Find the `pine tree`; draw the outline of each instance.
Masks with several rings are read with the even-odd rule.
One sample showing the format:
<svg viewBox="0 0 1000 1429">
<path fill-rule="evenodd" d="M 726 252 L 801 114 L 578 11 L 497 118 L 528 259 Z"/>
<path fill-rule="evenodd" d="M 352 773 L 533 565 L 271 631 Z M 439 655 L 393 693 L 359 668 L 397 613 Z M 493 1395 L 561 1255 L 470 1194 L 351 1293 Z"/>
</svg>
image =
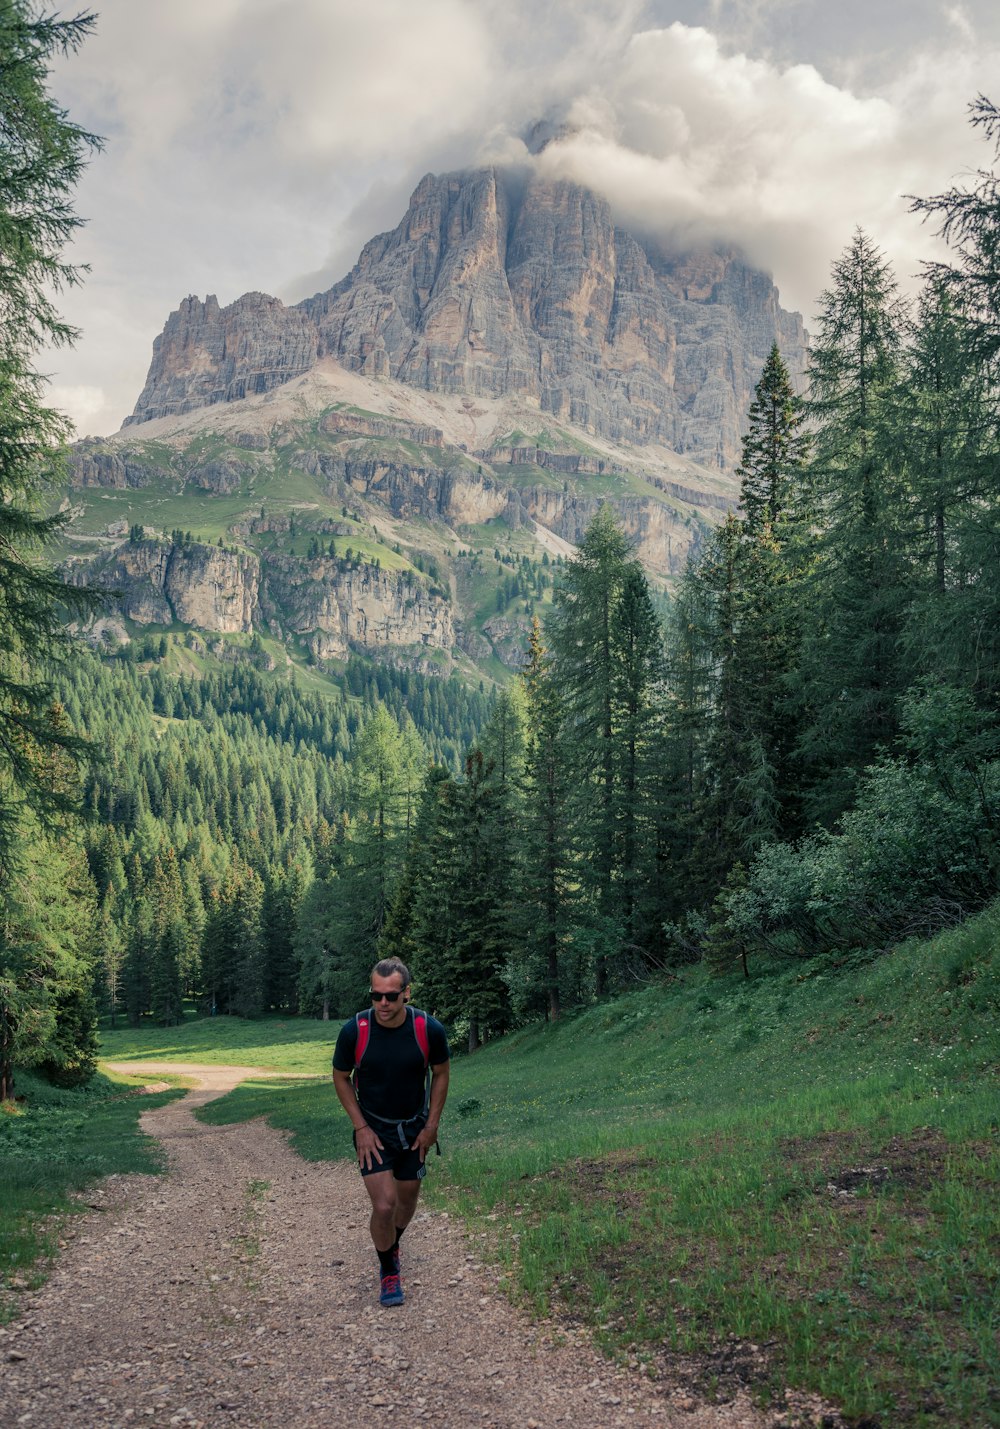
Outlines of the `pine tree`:
<svg viewBox="0 0 1000 1429">
<path fill-rule="evenodd" d="M 66 587 L 40 559 L 68 518 L 41 511 L 51 491 L 65 478 L 60 449 L 70 432 L 69 422 L 42 402 L 43 381 L 32 364 L 42 345 L 71 343 L 76 333 L 58 317 L 50 294 L 79 281 L 82 270 L 62 260 L 62 250 L 80 224 L 69 200 L 89 153 L 100 141 L 67 118 L 46 90 L 50 57 L 75 51 L 94 25 L 92 14 L 68 21 L 36 16 L 35 7 L 24 0 L 5 0 L 0 21 L 0 308 L 0 865 L 9 875 L 16 855 L 19 809 L 25 801 L 45 817 L 65 806 L 65 799 L 37 775 L 36 751 L 57 745 L 67 749 L 80 748 L 68 729 L 54 729 L 47 715 L 52 695 L 40 671 L 42 657 L 54 655 L 66 645 L 65 608 L 87 609 L 85 593 Z"/>
<path fill-rule="evenodd" d="M 14 1065 L 36 1067 L 53 1082 L 69 1086 L 84 1080 L 94 1071 L 96 1052 L 96 1012 L 92 995 L 97 904 L 96 890 L 82 849 L 72 833 L 47 834 L 29 814 L 22 819 L 19 870 L 5 883 L 0 905 L 0 1101 L 14 1097 Z"/>
<path fill-rule="evenodd" d="M 699 906 L 711 892 L 702 859 L 699 834 L 709 791 L 709 736 L 712 725 L 715 665 L 714 607 L 694 560 L 683 574 L 668 612 L 665 651 L 665 703 L 663 757 L 654 797 L 657 869 L 655 911 L 658 923 L 673 929 L 691 908 Z"/>
<path fill-rule="evenodd" d="M 810 443 L 802 431 L 803 414 L 775 345 L 757 386 L 739 468 L 744 517 L 732 515 L 710 535 L 689 579 L 697 585 L 706 651 L 710 661 L 709 696 L 711 715 L 706 727 L 704 800 L 699 818 L 698 861 L 706 895 L 720 885 L 736 861 L 748 859 L 763 842 L 797 829 L 799 802 L 793 753 L 796 735 L 788 683 L 799 658 L 802 585 L 810 554 L 809 509 L 803 487 L 803 467 Z"/>
<path fill-rule="evenodd" d="M 510 999 L 505 977 L 509 945 L 510 893 L 497 852 L 499 787 L 480 749 L 467 755 L 463 781 L 435 778 L 429 783 L 421 816 L 420 879 L 413 884 L 410 924 L 411 966 L 421 999 L 437 1015 L 458 1025 L 473 1052 L 483 1041 L 506 1030 L 510 1020 Z"/>
<path fill-rule="evenodd" d="M 181 967 L 186 942 L 184 925 L 180 918 L 172 918 L 158 936 L 152 956 L 150 971 L 150 1012 L 159 1026 L 172 1026 L 181 1023 L 183 1015 Z"/>
<path fill-rule="evenodd" d="M 833 270 L 833 286 L 823 295 L 818 336 L 811 355 L 809 410 L 817 426 L 810 478 L 820 541 L 809 584 L 809 622 L 798 679 L 804 726 L 800 747 L 811 768 L 811 811 L 827 822 L 847 807 L 857 773 L 894 740 L 901 683 L 899 648 L 909 584 L 906 485 L 898 453 L 899 389 L 905 314 L 889 264 L 868 237 L 859 231 Z"/>
<path fill-rule="evenodd" d="M 426 895 L 428 883 L 432 876 L 432 851 L 440 819 L 442 787 L 450 781 L 449 771 L 436 765 L 428 769 L 414 820 L 403 870 L 383 931 L 379 946 L 379 957 L 397 957 L 414 972 L 420 970 L 421 950 L 417 940 L 418 901 Z M 441 890 L 446 898 L 448 890 Z"/>
<path fill-rule="evenodd" d="M 736 473 L 740 479 L 744 526 L 748 537 L 755 538 L 767 527 L 773 532 L 787 521 L 796 499 L 796 490 L 810 450 L 810 438 L 804 427 L 806 419 L 802 401 L 794 391 L 787 368 L 776 342 L 772 347 L 756 387 L 748 418 L 748 429 L 744 436 L 740 463 Z"/>
<path fill-rule="evenodd" d="M 455 796 L 450 805 L 453 817 L 452 849 L 455 857 L 448 885 L 454 903 L 453 930 L 449 961 L 450 979 L 445 1014 L 452 1020 L 461 1017 L 468 1020 L 468 1050 L 475 1051 L 482 1042 L 503 1033 L 510 1023 L 510 1001 L 504 975 L 508 951 L 509 879 L 498 853 L 500 787 L 490 778 L 491 770 L 478 748 L 467 755 L 464 780 L 455 787 Z"/>
<path fill-rule="evenodd" d="M 334 924 L 337 910 L 338 882 L 336 870 L 329 867 L 323 875 L 317 876 L 307 888 L 299 908 L 293 943 L 296 966 L 296 988 L 299 1011 L 326 1021 L 335 1013 L 347 1014 L 355 1000 L 360 1004 L 362 994 L 353 981 L 339 977 L 334 942 Z"/>
<path fill-rule="evenodd" d="M 603 932 L 594 963 L 597 995 L 607 992 L 609 978 L 608 955 L 621 944 L 621 890 L 616 857 L 616 775 L 614 709 L 614 665 L 615 619 L 628 561 L 628 542 L 610 507 L 605 502 L 591 522 L 574 559 L 569 562 L 556 593 L 556 612 L 549 626 L 557 673 L 573 733 L 572 751 L 577 772 L 577 802 L 575 822 L 581 858 L 580 875 L 586 880 Z"/>
<path fill-rule="evenodd" d="M 341 984 L 362 990 L 364 981 L 379 955 L 380 941 L 405 862 L 408 834 L 413 821 L 417 775 L 414 765 L 420 746 L 406 736 L 384 705 L 377 703 L 359 734 L 351 766 L 353 816 L 347 828 L 338 866 L 337 903 L 329 926 Z"/>
<path fill-rule="evenodd" d="M 408 879 L 404 877 L 406 903 L 400 902 L 387 932 L 386 950 L 406 946 L 411 956 L 405 960 L 412 973 L 421 1003 L 435 1015 L 447 1019 L 455 1007 L 454 954 L 458 933 L 457 907 L 454 892 L 458 855 L 455 845 L 455 822 L 454 805 L 457 798 L 456 781 L 441 769 L 429 773 L 419 813 Z"/>
<path fill-rule="evenodd" d="M 997 260 L 1000 253 L 1000 177 L 993 171 L 981 169 L 976 172 L 976 183 L 968 187 L 955 186 L 940 194 L 912 200 L 912 210 L 938 221 L 938 231 L 952 248 L 952 259 L 927 265 L 933 283 L 950 294 L 964 330 L 962 339 L 972 356 L 995 375 L 1000 356 L 1000 273 Z M 992 147 L 995 161 L 1000 155 L 1000 109 L 982 93 L 969 107 L 971 123 Z"/>
<path fill-rule="evenodd" d="M 663 688 L 663 639 L 643 568 L 634 560 L 627 565 L 615 614 L 612 697 L 614 726 L 618 751 L 615 797 L 622 921 L 626 946 L 641 952 L 647 963 L 655 959 L 660 940 L 660 929 L 643 914 L 650 902 L 646 892 L 655 875 L 653 829 L 654 788 L 659 749 L 656 722 L 660 713 Z"/>
<path fill-rule="evenodd" d="M 995 468 L 998 426 L 997 397 L 948 289 L 936 278 L 923 292 L 907 355 L 902 400 L 907 419 L 901 435 L 909 476 L 914 538 L 914 591 L 904 637 L 911 679 L 937 679 L 959 686 L 969 683 L 983 700 L 990 700 L 1000 688 L 1000 650 L 996 635 L 1000 613 L 994 572 L 998 555 L 996 515 L 998 496 Z"/>
<path fill-rule="evenodd" d="M 553 1021 L 559 1020 L 567 998 L 564 958 L 569 923 L 571 854 L 568 845 L 568 815 L 571 777 L 563 735 L 564 708 L 537 616 L 533 618 L 526 669 L 521 673 L 527 711 L 527 739 L 522 814 L 521 907 L 523 913 L 518 956 L 512 958 L 508 978 L 515 1006 L 521 1014 L 539 1008 Z"/>
</svg>

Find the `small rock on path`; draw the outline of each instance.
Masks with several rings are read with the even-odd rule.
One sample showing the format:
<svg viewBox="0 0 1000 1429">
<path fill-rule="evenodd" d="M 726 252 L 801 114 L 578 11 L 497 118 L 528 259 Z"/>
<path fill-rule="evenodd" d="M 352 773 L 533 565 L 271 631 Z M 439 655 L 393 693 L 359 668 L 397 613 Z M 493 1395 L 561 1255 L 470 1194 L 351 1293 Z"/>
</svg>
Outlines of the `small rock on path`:
<svg viewBox="0 0 1000 1429">
<path fill-rule="evenodd" d="M 550 1330 L 532 1325 L 498 1293 L 494 1274 L 472 1254 L 460 1226 L 444 1214 L 421 1210 L 402 1243 L 406 1305 L 384 1310 L 377 1304 L 377 1264 L 368 1235 L 367 1197 L 353 1165 L 303 1162 L 264 1121 L 213 1128 L 197 1122 L 191 1111 L 259 1070 L 172 1063 L 123 1063 L 118 1068 L 144 1076 L 167 1071 L 196 1081 L 187 1097 L 142 1115 L 141 1128 L 165 1144 L 170 1168 L 164 1176 L 111 1177 L 85 1198 L 97 1210 L 66 1225 L 66 1246 L 45 1286 L 23 1297 L 23 1318 L 0 1330 L 0 1425 L 92 1429 L 188 1425 L 351 1429 L 391 1412 L 397 1424 L 484 1429 L 625 1426 L 641 1421 L 690 1429 L 763 1429 L 770 1420 L 741 1399 L 722 1406 L 703 1405 L 608 1362 L 583 1340 L 558 1343 Z M 341 1115 L 331 1096 L 331 1118 Z"/>
</svg>

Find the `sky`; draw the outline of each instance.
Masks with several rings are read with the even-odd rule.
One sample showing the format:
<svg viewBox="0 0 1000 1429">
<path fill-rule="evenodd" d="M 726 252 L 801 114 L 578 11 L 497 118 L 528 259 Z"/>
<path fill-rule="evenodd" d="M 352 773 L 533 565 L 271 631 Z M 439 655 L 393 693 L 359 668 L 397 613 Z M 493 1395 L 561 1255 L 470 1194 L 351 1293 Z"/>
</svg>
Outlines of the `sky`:
<svg viewBox="0 0 1000 1429">
<path fill-rule="evenodd" d="M 1000 101 L 1000 6 L 991 0 L 614 0 L 331 0 L 97 0 L 97 27 L 78 54 L 54 62 L 49 89 L 71 118 L 105 139 L 77 190 L 76 208 L 86 222 L 67 256 L 91 269 L 81 286 L 59 295 L 60 310 L 82 333 L 74 349 L 40 354 L 53 404 L 68 413 L 80 434 L 111 434 L 131 411 L 145 380 L 153 340 L 183 297 L 213 293 L 224 306 L 248 290 L 268 291 L 290 304 L 330 286 L 348 272 L 366 239 L 397 224 L 420 177 L 488 162 L 512 162 L 585 183 L 607 196 L 618 221 L 652 230 L 679 246 L 702 241 L 734 243 L 776 279 L 784 306 L 812 318 L 834 262 L 860 225 L 891 259 L 904 291 L 917 290 L 921 261 L 936 255 L 935 235 L 910 211 L 906 195 L 927 195 L 964 182 L 993 156 L 968 124 L 968 105 L 980 92 Z M 532 157 L 522 136 L 545 118 L 563 136 Z"/>
</svg>

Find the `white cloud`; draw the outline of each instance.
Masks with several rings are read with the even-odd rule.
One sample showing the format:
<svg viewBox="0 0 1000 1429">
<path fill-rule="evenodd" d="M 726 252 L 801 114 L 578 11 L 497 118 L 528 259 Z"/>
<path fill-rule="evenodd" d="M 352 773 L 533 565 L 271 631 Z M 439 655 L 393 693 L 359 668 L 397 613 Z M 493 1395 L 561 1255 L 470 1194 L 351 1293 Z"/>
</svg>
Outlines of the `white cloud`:
<svg viewBox="0 0 1000 1429">
<path fill-rule="evenodd" d="M 960 5 L 944 5 L 943 13 L 948 23 L 955 29 L 962 41 L 972 44 L 976 38 L 974 25 L 966 9 Z"/>
<path fill-rule="evenodd" d="M 549 146 L 540 159 L 543 170 L 597 186 L 610 198 L 619 216 L 680 245 L 704 237 L 738 244 L 777 277 L 785 303 L 809 313 L 826 281 L 830 263 L 860 223 L 894 260 L 905 283 L 931 251 L 930 235 L 910 213 L 906 195 L 947 183 L 960 155 L 972 154 L 975 143 L 965 126 L 965 98 L 974 93 L 981 62 L 962 50 L 935 57 L 920 56 L 880 95 L 860 95 L 828 82 L 812 64 L 779 65 L 742 54 L 726 54 L 707 30 L 676 25 L 634 35 L 615 73 L 570 110 L 578 132 Z"/>
<path fill-rule="evenodd" d="M 397 223 L 420 176 L 489 159 L 524 162 L 523 128 L 544 115 L 570 119 L 577 132 L 547 148 L 538 165 L 603 189 L 620 216 L 681 240 L 706 236 L 740 244 L 776 276 L 785 304 L 809 312 L 852 228 L 862 224 L 908 276 L 930 250 L 930 235 L 908 212 L 903 194 L 936 192 L 986 156 L 965 122 L 967 102 L 1000 72 L 998 43 L 984 32 L 985 1 L 893 0 L 899 53 L 876 82 L 845 61 L 847 24 L 807 0 L 683 0 L 714 25 L 653 23 L 664 0 L 552 0 L 540 9 L 520 0 L 371 0 L 181 0 L 159 5 L 103 0 L 95 38 L 54 70 L 53 91 L 74 119 L 107 136 L 107 152 L 95 159 L 80 189 L 78 207 L 90 220 L 73 257 L 92 263 L 91 279 L 60 302 L 68 318 L 85 331 L 78 350 L 46 361 L 64 388 L 104 392 L 104 406 L 83 408 L 96 431 L 117 427 L 143 385 L 153 337 L 184 295 L 215 292 L 223 304 L 256 287 L 294 301 L 342 277 L 367 237 Z M 793 39 L 813 17 L 818 32 L 840 25 L 838 57 L 827 65 Z M 912 16 L 932 12 L 937 27 L 923 35 Z M 887 15 L 877 5 L 870 10 L 883 40 Z M 854 45 L 863 55 L 866 31 L 860 23 Z"/>
<path fill-rule="evenodd" d="M 56 383 L 47 388 L 46 399 L 47 404 L 65 414 L 73 423 L 78 435 L 84 435 L 91 431 L 96 418 L 99 418 L 106 408 L 106 396 L 101 388 L 90 386 L 67 386 Z"/>
</svg>

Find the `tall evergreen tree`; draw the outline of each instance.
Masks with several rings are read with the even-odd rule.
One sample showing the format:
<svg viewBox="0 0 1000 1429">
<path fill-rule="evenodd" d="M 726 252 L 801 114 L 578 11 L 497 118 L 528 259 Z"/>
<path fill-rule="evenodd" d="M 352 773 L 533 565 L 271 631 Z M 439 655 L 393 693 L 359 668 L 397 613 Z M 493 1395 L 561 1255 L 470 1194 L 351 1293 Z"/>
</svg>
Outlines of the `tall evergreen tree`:
<svg viewBox="0 0 1000 1429">
<path fill-rule="evenodd" d="M 300 907 L 307 890 L 314 881 L 312 861 L 306 852 L 301 852 L 289 867 L 269 868 L 263 878 L 262 929 L 265 968 L 264 989 L 264 1004 L 267 1009 L 288 1012 L 294 1011 L 298 1003 L 297 986 L 297 964 L 294 949 Z"/>
<path fill-rule="evenodd" d="M 906 314 L 889 264 L 867 236 L 859 231 L 833 269 L 833 286 L 823 294 L 818 335 L 811 354 L 809 410 L 816 425 L 814 457 L 810 469 L 815 519 L 820 529 L 817 558 L 810 575 L 808 628 L 798 677 L 804 725 L 801 746 L 811 772 L 811 813 L 829 822 L 847 806 L 857 773 L 894 739 L 901 688 L 900 641 L 909 586 L 906 484 L 898 453 L 899 383 Z"/>
<path fill-rule="evenodd" d="M 653 792 L 661 749 L 657 722 L 662 710 L 663 680 L 663 636 L 651 599 L 645 573 L 637 561 L 627 563 L 615 615 L 612 684 L 613 721 L 618 749 L 615 806 L 618 841 L 618 873 L 621 889 L 621 913 L 626 949 L 639 953 L 647 962 L 659 960 L 660 929 L 647 912 L 656 902 L 647 895 L 656 875 L 653 834 L 655 802 Z"/>
<path fill-rule="evenodd" d="M 408 835 L 413 825 L 417 776 L 414 764 L 418 751 L 384 705 L 376 706 L 359 734 L 351 766 L 353 817 L 347 830 L 338 871 L 337 905 L 331 928 L 336 957 L 343 979 L 361 992 L 370 969 L 378 958 L 380 941 L 405 863 Z"/>
<path fill-rule="evenodd" d="M 905 420 L 901 443 L 908 469 L 914 533 L 914 589 L 905 632 L 905 646 L 911 679 L 939 679 L 958 686 L 970 684 L 982 700 L 991 700 L 1000 689 L 1000 596 L 994 576 L 1000 552 L 997 535 L 1000 498 L 995 459 L 998 442 L 998 390 L 990 383 L 988 368 L 979 358 L 948 287 L 935 278 L 922 293 L 909 347 L 903 384 Z"/>
<path fill-rule="evenodd" d="M 0 867 L 9 873 L 16 854 L 19 810 L 25 800 L 44 815 L 64 805 L 64 796 L 38 777 L 36 751 L 56 744 L 68 749 L 78 745 L 68 728 L 55 728 L 47 715 L 52 696 L 39 664 L 43 656 L 53 656 L 66 645 L 64 613 L 67 607 L 86 608 L 87 596 L 67 588 L 40 558 L 68 518 L 46 515 L 42 507 L 65 475 L 60 450 L 71 429 L 68 421 L 42 401 L 43 380 L 32 365 L 42 345 L 71 343 L 76 334 L 57 314 L 51 294 L 80 280 L 82 269 L 63 261 L 62 250 L 80 224 L 70 200 L 88 155 L 100 141 L 69 120 L 46 90 L 51 57 L 75 51 L 93 27 L 94 17 L 85 13 L 70 21 L 40 16 L 29 0 L 6 0 L 0 10 L 0 290 Z"/>
<path fill-rule="evenodd" d="M 795 392 L 787 369 L 776 342 L 772 347 L 756 387 L 748 418 L 748 428 L 743 440 L 741 460 L 736 473 L 740 480 L 741 501 L 746 532 L 749 537 L 756 538 L 767 528 L 773 533 L 787 522 L 798 501 L 802 470 L 809 454 L 810 438 L 805 429 L 805 414 L 802 401 Z"/>
<path fill-rule="evenodd" d="M 306 890 L 299 909 L 293 944 L 296 963 L 296 988 L 299 1012 L 327 1020 L 338 1013 L 346 1014 L 355 999 L 360 1004 L 362 995 L 353 978 L 344 976 L 338 965 L 334 929 L 337 912 L 338 879 L 336 869 L 331 867 L 315 878 Z"/>
<path fill-rule="evenodd" d="M 521 824 L 521 869 L 520 928 L 508 975 L 514 1006 L 520 1014 L 543 1009 L 551 1021 L 559 1019 L 572 991 L 566 985 L 566 955 L 570 918 L 572 856 L 569 844 L 569 811 L 572 782 L 564 733 L 564 707 L 538 618 L 533 616 L 527 664 L 520 678 L 525 691 L 527 739 Z"/>
<path fill-rule="evenodd" d="M 912 209 L 937 222 L 939 232 L 948 242 L 951 252 L 948 259 L 927 265 L 933 282 L 950 294 L 964 328 L 964 340 L 976 359 L 994 372 L 1000 360 L 1000 272 L 997 265 L 1000 252 L 1000 178 L 994 170 L 979 169 L 974 184 L 953 187 L 940 194 L 912 199 Z M 971 124 L 993 148 L 994 163 L 1000 156 L 1000 109 L 982 93 L 969 107 Z"/>
<path fill-rule="evenodd" d="M 504 976 L 509 949 L 510 881 L 498 844 L 503 825 L 497 815 L 502 789 L 491 777 L 492 771 L 478 748 L 467 756 L 464 780 L 454 786 L 454 796 L 450 803 L 453 825 L 452 847 L 454 862 L 448 884 L 454 905 L 453 934 L 448 962 L 449 973 L 448 1002 L 443 1006 L 448 1020 L 468 1019 L 468 1051 L 475 1051 L 482 1042 L 507 1030 L 510 1022 L 510 999 Z"/>
<path fill-rule="evenodd" d="M 72 1084 L 86 1079 L 94 1069 L 96 1052 L 95 1011 L 92 994 L 97 894 L 79 841 L 70 833 L 46 834 L 29 815 L 22 820 L 22 839 L 18 871 L 6 882 L 0 905 L 0 1102 L 14 1096 L 14 1066 L 33 1066 L 58 1083 Z"/>
<path fill-rule="evenodd" d="M 397 957 L 414 972 L 420 973 L 421 949 L 417 933 L 420 901 L 426 898 L 428 886 L 433 876 L 433 852 L 441 815 L 442 788 L 451 781 L 449 771 L 436 764 L 427 771 L 408 846 L 403 871 L 383 931 L 379 947 L 379 957 Z M 448 890 L 445 886 L 439 890 L 442 901 L 447 900 Z"/>
<path fill-rule="evenodd" d="M 788 683 L 800 657 L 803 579 L 808 567 L 811 537 L 803 468 L 809 449 L 801 401 L 796 397 L 778 348 L 774 345 L 757 384 L 740 465 L 742 519 L 732 514 L 708 539 L 690 578 L 699 586 L 698 604 L 711 663 L 710 690 L 711 718 L 706 728 L 704 801 L 699 819 L 697 862 L 708 889 L 718 887 L 736 861 L 748 859 L 763 842 L 798 829 L 798 795 L 793 753 L 796 731 Z"/>
<path fill-rule="evenodd" d="M 586 884 L 604 931 L 595 962 L 596 992 L 603 996 L 609 984 L 608 954 L 621 945 L 621 888 L 617 865 L 617 818 L 614 684 L 615 678 L 615 622 L 629 558 L 628 541 L 610 506 L 604 502 L 589 525 L 575 557 L 566 566 L 562 581 L 555 591 L 556 609 L 549 626 L 557 673 L 572 734 L 571 750 L 576 768 L 576 804 L 574 820 L 580 854 L 579 874 Z"/>
<path fill-rule="evenodd" d="M 421 1001 L 465 1036 L 470 1052 L 484 1041 L 506 1030 L 510 1020 L 510 998 L 505 976 L 509 951 L 510 891 L 497 847 L 502 825 L 497 815 L 501 792 L 481 751 L 474 748 L 467 757 L 462 781 L 434 778 L 429 782 L 421 814 L 421 846 L 418 861 L 420 876 L 412 888 L 409 934 L 414 978 Z"/>
</svg>

